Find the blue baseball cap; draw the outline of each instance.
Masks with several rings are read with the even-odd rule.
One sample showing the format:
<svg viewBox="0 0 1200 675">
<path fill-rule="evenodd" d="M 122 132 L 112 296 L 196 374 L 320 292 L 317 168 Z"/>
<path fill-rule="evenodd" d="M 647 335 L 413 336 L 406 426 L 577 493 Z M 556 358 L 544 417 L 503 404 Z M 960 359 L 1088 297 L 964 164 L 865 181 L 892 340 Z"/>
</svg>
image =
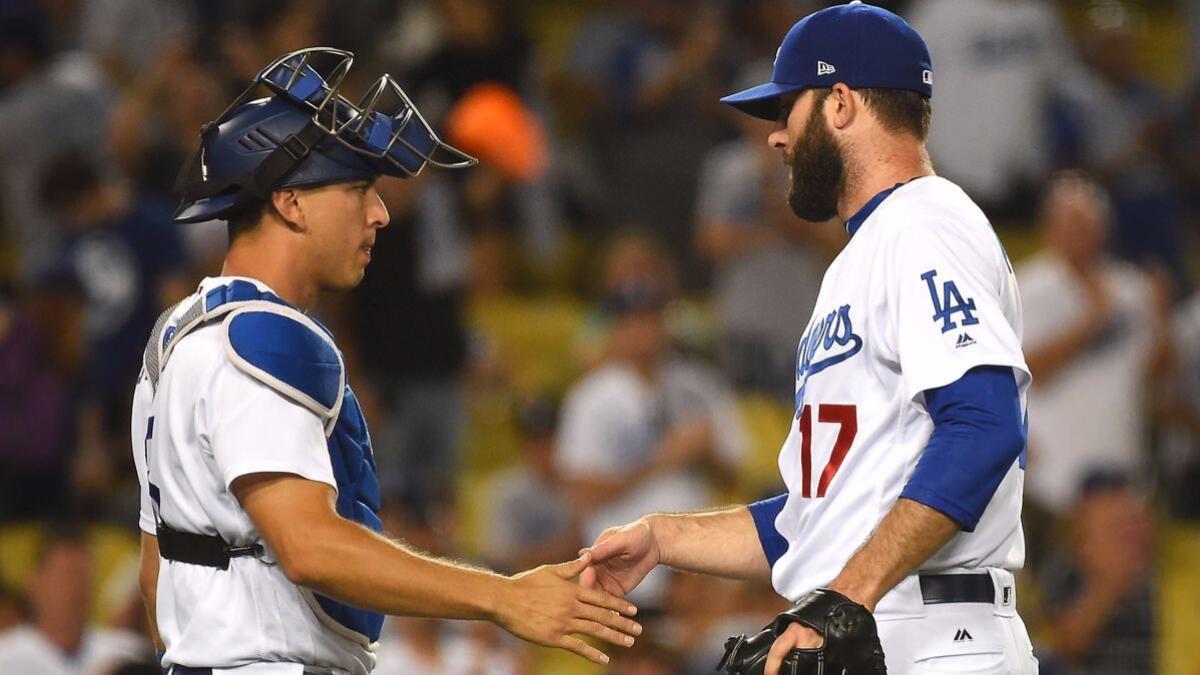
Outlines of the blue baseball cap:
<svg viewBox="0 0 1200 675">
<path fill-rule="evenodd" d="M 932 96 L 932 66 L 929 50 L 920 35 L 900 17 L 884 9 L 857 1 L 820 10 L 798 21 L 788 32 L 778 50 L 771 81 L 725 97 L 720 101 L 755 117 L 775 121 L 779 115 L 778 97 L 808 88 L 826 88 L 840 82 L 852 88 L 880 88 L 912 90 L 928 98 Z"/>
</svg>

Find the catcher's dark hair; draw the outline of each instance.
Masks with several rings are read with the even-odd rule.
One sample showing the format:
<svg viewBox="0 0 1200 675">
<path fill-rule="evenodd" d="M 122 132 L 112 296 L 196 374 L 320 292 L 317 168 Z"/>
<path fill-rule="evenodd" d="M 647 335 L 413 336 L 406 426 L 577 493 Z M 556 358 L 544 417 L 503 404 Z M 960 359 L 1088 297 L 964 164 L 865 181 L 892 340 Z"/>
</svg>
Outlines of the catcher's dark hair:
<svg viewBox="0 0 1200 675">
<path fill-rule="evenodd" d="M 236 238 L 256 227 L 269 207 L 268 203 L 260 201 L 243 208 L 228 218 L 227 223 L 229 244 L 232 244 Z"/>
<path fill-rule="evenodd" d="M 929 99 L 917 92 L 908 90 L 876 88 L 862 88 L 856 90 L 862 97 L 866 105 L 873 111 L 885 128 L 892 131 L 908 133 L 923 141 L 927 138 L 931 122 L 931 107 Z"/>
</svg>

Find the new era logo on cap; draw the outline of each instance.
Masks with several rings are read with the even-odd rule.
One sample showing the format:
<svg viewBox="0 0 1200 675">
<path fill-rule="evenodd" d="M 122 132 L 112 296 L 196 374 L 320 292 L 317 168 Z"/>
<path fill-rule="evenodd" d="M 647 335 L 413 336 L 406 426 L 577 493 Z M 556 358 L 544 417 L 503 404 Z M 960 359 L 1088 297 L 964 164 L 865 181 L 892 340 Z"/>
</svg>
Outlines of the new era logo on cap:
<svg viewBox="0 0 1200 675">
<path fill-rule="evenodd" d="M 817 75 L 820 76 L 832 74 L 836 72 L 836 68 L 832 65 L 823 61 L 817 61 Z"/>
<path fill-rule="evenodd" d="M 922 71 L 922 83 L 932 86 L 933 82 L 933 74 L 931 70 L 926 69 Z"/>
</svg>

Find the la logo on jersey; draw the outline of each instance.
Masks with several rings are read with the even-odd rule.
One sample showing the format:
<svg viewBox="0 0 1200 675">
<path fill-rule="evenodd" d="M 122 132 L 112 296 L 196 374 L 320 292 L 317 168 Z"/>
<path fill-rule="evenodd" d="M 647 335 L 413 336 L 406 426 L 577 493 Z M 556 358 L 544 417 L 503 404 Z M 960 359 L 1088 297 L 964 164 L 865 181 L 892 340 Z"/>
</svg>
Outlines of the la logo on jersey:
<svg viewBox="0 0 1200 675">
<path fill-rule="evenodd" d="M 851 306 L 846 304 L 829 313 L 813 324 L 798 346 L 796 379 L 798 383 L 795 398 L 798 417 L 803 403 L 804 393 L 808 378 L 828 368 L 851 358 L 862 349 L 863 339 L 854 332 L 851 316 Z"/>
<path fill-rule="evenodd" d="M 942 285 L 940 296 L 934 280 L 937 275 L 937 270 L 930 270 L 919 276 L 927 284 L 934 310 L 933 320 L 942 322 L 941 332 L 945 333 L 958 327 L 954 319 L 955 314 L 962 313 L 961 324 L 965 326 L 975 325 L 980 322 L 973 314 L 976 310 L 976 304 L 973 298 L 964 299 L 954 281 L 945 281 Z M 958 347 L 968 346 L 960 339 Z M 970 344 L 975 343 L 971 339 Z"/>
</svg>

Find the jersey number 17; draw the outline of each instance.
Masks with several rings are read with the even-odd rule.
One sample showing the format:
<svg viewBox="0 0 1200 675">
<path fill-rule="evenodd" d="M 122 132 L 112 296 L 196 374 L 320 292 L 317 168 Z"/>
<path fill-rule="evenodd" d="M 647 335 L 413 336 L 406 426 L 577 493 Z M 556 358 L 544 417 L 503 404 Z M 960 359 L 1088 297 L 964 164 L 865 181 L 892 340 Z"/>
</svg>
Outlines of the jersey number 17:
<svg viewBox="0 0 1200 675">
<path fill-rule="evenodd" d="M 817 406 L 817 421 L 822 424 L 833 423 L 840 425 L 839 431 L 832 450 L 829 461 L 822 472 L 816 490 L 816 497 L 820 498 L 825 496 L 829 485 L 840 468 L 846 455 L 850 449 L 857 434 L 857 405 L 821 404 Z M 801 437 L 801 460 L 802 478 L 801 497 L 806 498 L 811 497 L 812 471 L 812 405 L 804 405 L 799 422 Z"/>
</svg>

